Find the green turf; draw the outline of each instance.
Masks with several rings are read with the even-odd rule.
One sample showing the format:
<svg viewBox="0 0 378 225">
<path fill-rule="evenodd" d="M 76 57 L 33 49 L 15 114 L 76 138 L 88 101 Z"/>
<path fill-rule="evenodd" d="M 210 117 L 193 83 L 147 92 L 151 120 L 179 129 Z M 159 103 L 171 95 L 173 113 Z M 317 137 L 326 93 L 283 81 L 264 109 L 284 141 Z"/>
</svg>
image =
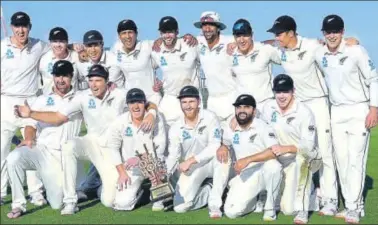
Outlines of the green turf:
<svg viewBox="0 0 378 225">
<path fill-rule="evenodd" d="M 172 212 L 152 212 L 150 204 L 145 204 L 130 212 L 115 212 L 108 208 L 103 207 L 97 200 L 81 203 L 82 210 L 74 216 L 61 216 L 59 211 L 55 211 L 48 207 L 40 208 L 36 208 L 29 204 L 28 207 L 29 213 L 15 220 L 9 220 L 6 215 L 10 208 L 10 198 L 8 195 L 7 204 L 1 207 L 1 224 L 24 224 L 28 223 L 41 224 L 57 224 L 61 223 L 68 224 L 130 224 L 128 223 L 137 224 L 194 224 L 198 223 L 211 224 L 247 224 L 263 223 L 262 218 L 262 214 L 252 213 L 244 217 L 232 220 L 225 218 L 214 220 L 208 218 L 208 212 L 206 208 L 199 210 L 183 214 L 179 214 Z M 362 218 L 361 223 L 368 224 L 373 224 L 378 222 L 378 189 L 373 186 L 378 177 L 378 128 L 372 131 L 367 170 L 366 187 L 368 189 L 365 207 L 366 217 Z M 310 223 L 315 224 L 337 224 L 344 223 L 343 220 L 327 217 L 321 217 L 315 214 L 310 217 Z M 277 221 L 269 223 L 276 224 L 291 224 L 293 217 L 279 214 Z"/>
</svg>

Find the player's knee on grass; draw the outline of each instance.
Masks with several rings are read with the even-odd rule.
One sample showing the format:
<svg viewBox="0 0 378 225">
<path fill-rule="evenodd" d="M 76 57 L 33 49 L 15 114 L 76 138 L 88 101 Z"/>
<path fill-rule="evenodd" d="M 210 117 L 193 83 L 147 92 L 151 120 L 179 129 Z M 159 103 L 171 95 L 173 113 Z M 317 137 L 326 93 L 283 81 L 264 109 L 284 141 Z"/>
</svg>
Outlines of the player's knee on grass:
<svg viewBox="0 0 378 225">
<path fill-rule="evenodd" d="M 174 201 L 174 211 L 177 213 L 185 213 L 189 211 L 190 211 L 191 207 L 192 209 L 193 203 L 194 202 L 187 202 L 181 203 L 177 205 L 176 206 Z"/>
<path fill-rule="evenodd" d="M 242 215 L 243 207 L 241 205 L 229 204 L 225 204 L 224 208 L 224 212 L 227 217 L 231 219 L 234 219 L 241 216 Z"/>
</svg>

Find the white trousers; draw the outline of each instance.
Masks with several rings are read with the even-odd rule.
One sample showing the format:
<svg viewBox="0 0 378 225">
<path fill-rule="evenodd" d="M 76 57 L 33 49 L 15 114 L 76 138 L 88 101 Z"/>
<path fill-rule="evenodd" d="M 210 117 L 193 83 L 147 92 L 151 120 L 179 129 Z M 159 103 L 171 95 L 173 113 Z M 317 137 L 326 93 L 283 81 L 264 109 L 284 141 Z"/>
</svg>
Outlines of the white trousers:
<svg viewBox="0 0 378 225">
<path fill-rule="evenodd" d="M 12 192 L 12 208 L 20 208 L 26 212 L 26 201 L 23 188 L 23 182 L 25 178 L 25 174 L 26 170 L 36 171 L 41 177 L 44 186 L 46 190 L 47 199 L 50 205 L 54 209 L 60 209 L 63 198 L 63 191 L 62 187 L 63 179 L 63 175 L 61 159 L 61 151 L 50 149 L 43 145 L 37 145 L 31 149 L 25 146 L 15 149 L 7 156 L 7 163 L 8 171 Z M 79 182 L 83 177 L 83 166 L 81 166 L 80 176 L 78 176 Z"/>
<path fill-rule="evenodd" d="M 175 188 L 175 193 L 173 203 L 175 212 L 181 213 L 198 209 L 208 204 L 209 208 L 218 209 L 222 206 L 222 197 L 224 190 L 227 185 L 231 167 L 231 163 L 221 163 L 214 157 L 211 161 L 204 163 L 194 165 L 187 174 L 182 173 L 180 174 Z M 203 182 L 207 178 L 213 178 L 213 183 L 212 188 L 208 185 L 201 186 Z"/>
<path fill-rule="evenodd" d="M 288 159 L 280 162 L 283 164 L 285 178 L 284 181 L 284 187 L 280 202 L 280 208 L 282 212 L 286 215 L 291 215 L 297 211 L 319 211 L 319 206 L 316 201 L 316 196 L 312 178 L 313 173 L 319 170 L 321 165 L 321 159 L 317 159 L 309 160 L 304 157 L 300 154 L 296 154 L 295 158 Z"/>
<path fill-rule="evenodd" d="M 235 113 L 234 106 L 232 105 L 235 101 L 238 96 L 236 91 L 234 91 L 223 95 L 215 96 L 211 96 L 211 94 L 208 98 L 207 105 L 207 109 L 215 113 L 220 119 L 221 120 L 226 120 L 232 115 Z"/>
<path fill-rule="evenodd" d="M 335 150 L 335 155 L 338 174 L 342 193 L 345 199 L 346 208 L 350 210 L 361 210 L 364 205 L 363 196 L 362 196 L 364 187 L 366 171 L 366 167 L 369 145 L 370 131 L 365 128 L 365 120 L 370 108 L 367 103 L 361 103 L 353 105 L 333 106 L 331 108 L 331 116 L 332 138 Z"/>
<path fill-rule="evenodd" d="M 320 179 L 320 187 L 322 199 L 323 202 L 327 201 L 331 199 L 337 202 L 338 198 L 338 192 L 336 173 L 336 166 L 334 156 L 334 152 L 332 146 L 331 134 L 330 119 L 330 113 L 328 99 L 324 97 L 325 98 L 318 98 L 302 102 L 305 104 L 311 109 L 314 115 L 317 129 L 317 140 L 319 151 L 321 155 L 322 159 L 322 165 L 319 171 Z"/>
<path fill-rule="evenodd" d="M 231 179 L 229 183 L 230 188 L 225 202 L 224 211 L 227 217 L 234 218 L 241 216 L 253 211 L 256 205 L 256 198 L 261 191 L 266 190 L 268 194 L 265 205 L 265 211 L 271 210 L 275 210 L 275 205 L 278 198 L 282 176 L 282 165 L 277 160 L 273 159 L 262 164 L 250 167 L 245 170 L 240 174 Z"/>
<path fill-rule="evenodd" d="M 172 126 L 173 123 L 178 120 L 179 117 L 183 114 L 180 103 L 179 99 L 174 95 L 164 94 L 164 95 L 160 102 L 159 107 L 159 111 L 164 115 L 166 122 L 166 123 L 168 126 Z"/>
<path fill-rule="evenodd" d="M 97 169 L 102 181 L 101 202 L 107 207 L 112 207 L 115 196 L 115 189 L 118 177 L 116 167 L 112 164 L 106 148 L 100 146 L 99 141 L 100 137 L 93 135 L 86 135 L 69 141 L 62 146 L 62 160 L 64 177 L 63 182 L 64 203 L 77 203 L 78 199 L 75 189 L 76 183 L 78 160 L 90 160 Z"/>
<path fill-rule="evenodd" d="M 14 114 L 14 105 L 24 105 L 24 102 L 26 99 L 31 106 L 37 97 L 32 97 L 24 98 L 1 95 L 1 160 L 1 187 L 0 191 L 1 197 L 5 197 L 7 195 L 8 179 L 8 175 L 6 163 L 6 159 L 10 152 L 12 140 L 17 130 L 17 129 L 21 128 L 22 135 L 24 135 L 25 120 L 21 118 L 17 118 Z M 28 193 L 32 196 L 41 193 L 43 186 L 39 176 L 36 171 L 27 171 L 27 179 Z"/>
</svg>

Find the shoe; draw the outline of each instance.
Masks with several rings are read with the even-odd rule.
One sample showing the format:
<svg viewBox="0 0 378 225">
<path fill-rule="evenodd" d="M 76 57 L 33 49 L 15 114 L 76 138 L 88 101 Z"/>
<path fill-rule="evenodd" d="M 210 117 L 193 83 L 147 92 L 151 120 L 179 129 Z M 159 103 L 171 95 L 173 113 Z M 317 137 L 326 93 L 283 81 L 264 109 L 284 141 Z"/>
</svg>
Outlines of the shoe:
<svg viewBox="0 0 378 225">
<path fill-rule="evenodd" d="M 219 208 L 215 207 L 211 207 L 210 205 L 209 210 L 209 217 L 213 219 L 221 218 L 223 215 L 222 211 Z"/>
<path fill-rule="evenodd" d="M 79 209 L 76 203 L 67 203 L 67 205 L 66 203 L 61 211 L 61 215 L 72 215 L 79 211 Z"/>
<path fill-rule="evenodd" d="M 322 216 L 335 216 L 337 212 L 337 205 L 335 201 L 333 200 L 332 200 L 325 202 L 325 203 L 322 209 L 319 211 L 319 215 Z"/>
<path fill-rule="evenodd" d="M 80 202 L 88 200 L 88 198 L 87 194 L 83 191 L 77 191 L 77 193 L 78 201 L 82 201 Z"/>
<path fill-rule="evenodd" d="M 294 223 L 297 224 L 307 224 L 308 222 L 308 212 L 306 211 L 299 211 L 295 217 L 294 219 Z"/>
<path fill-rule="evenodd" d="M 259 200 L 260 201 L 257 201 L 255 209 L 253 212 L 258 213 L 262 213 L 264 210 L 264 203 L 263 202 Z"/>
<path fill-rule="evenodd" d="M 34 204 L 36 206 L 42 206 L 46 204 L 47 204 L 47 202 L 42 194 L 37 194 L 32 196 L 31 195 L 30 202 L 30 203 Z"/>
<path fill-rule="evenodd" d="M 277 219 L 275 210 L 267 210 L 269 211 L 264 211 L 263 220 L 264 221 L 268 222 L 273 221 L 275 221 Z"/>
<path fill-rule="evenodd" d="M 348 210 L 345 217 L 345 222 L 351 224 L 359 224 L 360 220 L 360 213 L 358 211 L 354 210 Z"/>
<path fill-rule="evenodd" d="M 336 213 L 335 217 L 341 219 L 345 219 L 347 212 L 347 210 L 345 209 L 342 210 Z M 364 217 L 365 216 L 365 212 L 363 208 L 360 213 L 360 217 Z"/>
<path fill-rule="evenodd" d="M 164 201 L 163 200 L 159 200 L 161 201 L 154 202 L 152 206 L 152 211 L 164 211 L 165 207 L 164 205 Z"/>
</svg>

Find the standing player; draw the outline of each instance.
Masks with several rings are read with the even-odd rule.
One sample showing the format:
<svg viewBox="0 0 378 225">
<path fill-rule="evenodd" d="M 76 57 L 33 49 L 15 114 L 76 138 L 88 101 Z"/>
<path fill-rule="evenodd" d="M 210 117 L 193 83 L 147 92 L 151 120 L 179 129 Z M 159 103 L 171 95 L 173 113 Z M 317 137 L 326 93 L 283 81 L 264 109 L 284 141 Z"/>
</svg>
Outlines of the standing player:
<svg viewBox="0 0 378 225">
<path fill-rule="evenodd" d="M 346 223 L 358 223 L 363 212 L 364 204 L 362 193 L 364 188 L 366 170 L 367 152 L 369 148 L 370 130 L 377 125 L 378 119 L 377 109 L 378 105 L 378 77 L 376 69 L 373 63 L 365 49 L 359 45 L 353 46 L 348 46 L 343 39 L 344 29 L 344 23 L 341 17 L 337 15 L 330 15 L 324 18 L 322 29 L 327 44 L 316 52 L 316 60 L 325 74 L 325 79 L 330 93 L 331 109 L 331 118 L 332 138 L 335 151 L 336 164 L 340 180 L 341 191 L 345 199 L 345 209 L 347 210 L 336 216 L 343 217 L 344 215 Z"/>
<path fill-rule="evenodd" d="M 145 107 L 147 102 L 145 94 L 141 89 L 134 88 L 128 91 L 126 99 L 129 111 L 119 116 L 109 129 L 108 147 L 114 156 L 112 157 L 113 165 L 117 168 L 118 174 L 118 187 L 116 191 L 114 204 L 113 208 L 116 210 L 133 210 L 143 193 L 141 186 L 145 178 L 138 167 L 133 168 L 127 166 L 127 162 L 134 159 L 135 161 L 136 150 L 142 155 L 145 151 L 143 144 L 146 144 L 148 150 L 153 154 L 153 149 L 152 141 L 157 147 L 156 152 L 158 157 L 163 160 L 166 147 L 166 132 L 163 118 L 158 114 L 156 124 L 152 131 L 147 133 L 139 130 L 139 128 L 146 114 Z M 153 210 L 155 211 L 160 204 L 153 203 Z"/>
<path fill-rule="evenodd" d="M 265 204 L 264 221 L 271 221 L 276 219 L 275 203 L 278 198 L 282 175 L 282 166 L 275 158 L 261 163 L 248 164 L 247 168 L 239 172 L 229 183 L 230 188 L 227 197 L 224 208 L 225 214 L 230 218 L 235 218 L 246 214 L 254 210 L 256 206 L 256 200 L 259 193 L 265 189 L 269 194 Z M 236 130 L 232 131 L 229 127 L 225 128 L 223 136 L 223 146 L 217 152 L 218 160 L 226 161 L 231 145 L 237 160 L 237 165 L 247 157 L 259 155 L 260 153 L 268 150 L 273 146 L 278 144 L 277 140 L 271 128 L 267 126 L 265 122 L 260 119 L 255 117 L 256 113 L 256 100 L 250 95 L 243 94 L 238 97 L 233 105 L 235 106 L 235 115 L 238 124 Z M 226 145 L 228 149 L 223 149 Z M 274 155 L 270 151 L 269 155 Z M 223 150 L 226 155 L 222 154 Z"/>
<path fill-rule="evenodd" d="M 76 138 L 65 143 L 62 147 L 62 157 L 64 178 L 63 185 L 63 191 L 64 195 L 63 202 L 65 205 L 61 212 L 62 215 L 73 214 L 78 211 L 77 203 L 78 199 L 75 189 L 76 185 L 77 169 L 77 160 L 90 160 L 99 172 L 102 182 L 101 202 L 108 207 L 112 207 L 115 193 L 114 189 L 117 179 L 117 173 L 115 167 L 112 166 L 106 146 L 106 139 L 100 137 L 107 133 L 108 123 L 113 121 L 116 117 L 124 112 L 126 105 L 124 90 L 117 89 L 110 91 L 108 87 L 109 72 L 103 66 L 95 64 L 91 67 L 88 75 L 90 86 L 90 90 L 86 90 L 76 95 L 69 104 L 65 104 L 60 107 L 57 112 L 45 112 L 31 111 L 29 107 L 18 106 L 19 114 L 23 117 L 29 117 L 39 121 L 51 124 L 59 125 L 69 120 L 69 118 L 77 113 L 82 113 L 87 126 L 87 133 L 85 136 Z M 154 116 L 149 113 L 144 120 L 140 129 L 147 131 L 151 129 L 153 118 Z"/>
<path fill-rule="evenodd" d="M 78 84 L 77 79 L 78 75 L 77 74 L 76 64 L 79 60 L 77 52 L 68 49 L 68 35 L 67 31 L 63 28 L 59 27 L 54 27 L 56 28 L 51 29 L 49 35 L 49 39 L 51 48 L 52 49 L 42 56 L 39 66 L 39 71 L 42 77 L 42 84 L 43 82 L 42 91 L 45 94 L 49 94 L 54 85 L 53 77 L 52 72 L 54 63 L 59 60 L 68 60 L 73 64 L 74 70 L 73 76 L 71 80 L 73 88 L 76 89 Z"/>
<path fill-rule="evenodd" d="M 273 146 L 271 150 L 276 156 L 279 162 L 283 165 L 285 176 L 285 185 L 281 200 L 281 211 L 287 215 L 296 214 L 294 221 L 297 224 L 306 224 L 308 221 L 308 211 L 315 211 L 319 209 L 316 201 L 316 196 L 312 191 L 314 188 L 311 175 L 319 169 L 321 162 L 316 143 L 316 130 L 314 118 L 312 111 L 303 103 L 297 100 L 294 96 L 294 86 L 293 79 L 289 76 L 285 74 L 280 74 L 275 77 L 273 81 L 273 89 L 276 101 L 270 103 L 265 105 L 261 113 L 262 116 L 272 127 L 280 145 Z"/>
<path fill-rule="evenodd" d="M 175 188 L 175 193 L 173 202 L 175 212 L 182 213 L 192 210 L 198 209 L 208 204 L 210 218 L 217 218 L 222 216 L 221 208 L 222 204 L 222 195 L 225 187 L 226 187 L 231 166 L 230 165 L 232 160 L 228 159 L 228 163 L 221 163 L 215 158 L 215 154 L 221 143 L 221 130 L 218 118 L 212 112 L 200 108 L 200 99 L 198 89 L 193 86 L 185 86 L 180 92 L 178 96 L 183 114 L 171 127 L 169 131 L 169 143 L 167 165 L 167 169 L 168 173 L 176 171 L 176 165 L 178 164 L 179 179 Z M 204 179 L 213 177 L 213 184 L 207 183 L 203 184 Z"/>
<path fill-rule="evenodd" d="M 6 195 L 7 190 L 8 178 L 5 160 L 10 151 L 12 138 L 13 138 L 17 129 L 22 128 L 21 132 L 24 136 L 23 128 L 25 119 L 16 118 L 13 111 L 14 104 L 23 104 L 26 99 L 30 103 L 34 102 L 37 96 L 39 80 L 38 66 L 41 56 L 49 50 L 49 46 L 40 40 L 28 36 L 32 26 L 29 16 L 23 12 L 17 12 L 11 16 L 11 27 L 14 35 L 1 41 L 1 183 L 1 194 L 0 203 Z M 27 171 L 28 192 L 31 197 L 31 202 L 37 205 L 44 205 L 46 202 L 41 192 L 42 184 L 34 171 Z"/>
<path fill-rule="evenodd" d="M 63 177 L 61 159 L 61 145 L 68 140 L 78 136 L 80 132 L 82 117 L 79 113 L 69 118 L 68 122 L 60 126 L 56 126 L 31 120 L 28 121 L 25 130 L 25 138 L 20 145 L 9 154 L 7 158 L 7 165 L 12 191 L 12 210 L 8 215 L 9 218 L 16 218 L 22 215 L 26 210 L 26 200 L 24 194 L 23 184 L 26 170 L 36 170 L 41 177 L 46 191 L 47 200 L 53 209 L 60 209 L 63 197 L 63 188 L 62 183 Z M 71 101 L 75 95 L 75 91 L 71 86 L 74 70 L 73 66 L 69 61 L 63 60 L 58 60 L 53 66 L 51 73 L 53 76 L 54 87 L 49 91 L 51 92 L 37 98 L 32 107 L 33 110 L 50 111 L 55 111 L 62 105 Z"/>
<path fill-rule="evenodd" d="M 178 39 L 178 30 L 179 32 L 178 24 L 175 18 L 168 16 L 161 18 L 159 25 L 159 30 L 163 43 L 159 52 L 153 51 L 151 54 L 152 58 L 157 66 L 162 70 L 162 80 L 163 84 L 162 89 L 163 93 L 163 97 L 159 105 L 159 111 L 163 113 L 168 126 L 171 126 L 178 118 L 182 113 L 180 108 L 180 104 L 177 100 L 178 93 L 184 86 L 194 84 L 195 87 L 199 84 L 195 84 L 197 63 L 197 52 L 196 48 L 191 47 L 182 39 Z"/>
</svg>

